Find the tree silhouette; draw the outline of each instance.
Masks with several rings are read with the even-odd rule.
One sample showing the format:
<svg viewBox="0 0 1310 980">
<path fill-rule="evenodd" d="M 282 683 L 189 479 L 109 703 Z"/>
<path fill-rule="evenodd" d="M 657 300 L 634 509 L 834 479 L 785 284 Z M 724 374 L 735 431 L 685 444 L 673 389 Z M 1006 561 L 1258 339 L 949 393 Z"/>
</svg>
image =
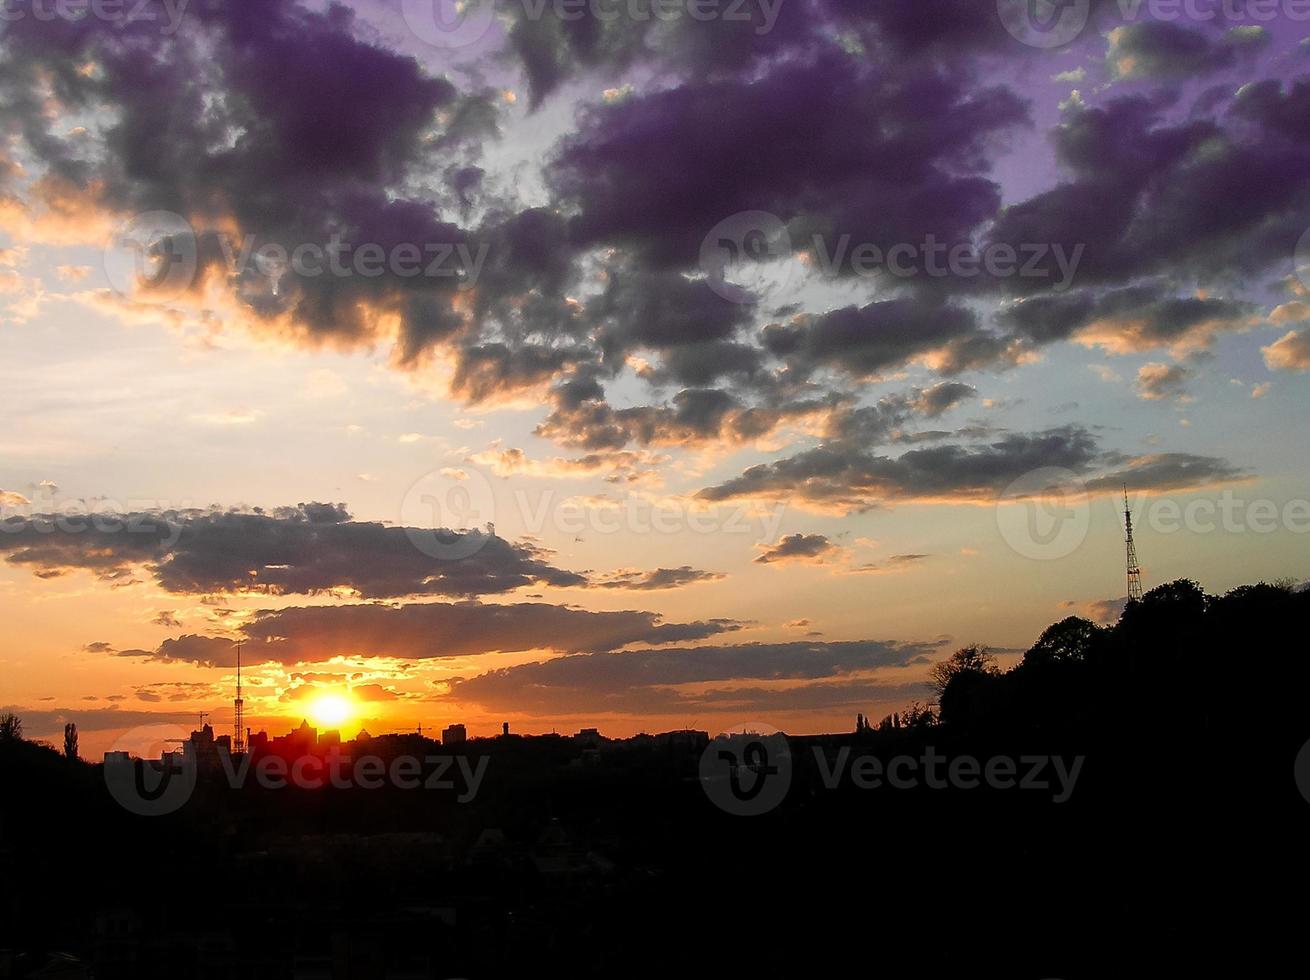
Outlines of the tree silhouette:
<svg viewBox="0 0 1310 980">
<path fill-rule="evenodd" d="M 12 712 L 0 716 L 0 741 L 10 742 L 15 741 L 21 741 L 23 737 L 23 724 L 21 718 Z"/>
<path fill-rule="evenodd" d="M 980 645 L 974 644 L 956 651 L 950 658 L 935 665 L 929 674 L 938 694 L 939 715 L 942 721 L 964 721 L 982 709 L 987 700 L 986 694 L 1002 676 L 994 656 Z"/>
<path fill-rule="evenodd" d="M 72 761 L 78 759 L 78 733 L 76 724 L 70 722 L 65 725 L 64 730 L 64 756 Z"/>
<path fill-rule="evenodd" d="M 1082 663 L 1088 661 L 1098 647 L 1104 640 L 1107 630 L 1088 620 L 1078 617 L 1069 617 L 1045 629 L 1033 647 L 1026 652 L 1023 661 L 1025 668 Z"/>
<path fill-rule="evenodd" d="M 1000 673 L 994 656 L 978 643 L 957 650 L 950 658 L 934 665 L 930 673 L 930 677 L 939 697 L 945 693 L 951 682 L 961 675 L 972 674 L 992 676 Z"/>
</svg>

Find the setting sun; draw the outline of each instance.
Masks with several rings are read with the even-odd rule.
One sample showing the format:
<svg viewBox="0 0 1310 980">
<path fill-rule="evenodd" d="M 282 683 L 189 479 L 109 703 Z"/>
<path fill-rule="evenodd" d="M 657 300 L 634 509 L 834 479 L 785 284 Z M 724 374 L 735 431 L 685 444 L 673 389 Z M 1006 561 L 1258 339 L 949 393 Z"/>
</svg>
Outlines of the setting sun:
<svg viewBox="0 0 1310 980">
<path fill-rule="evenodd" d="M 352 718 L 354 714 L 354 704 L 348 697 L 341 694 L 331 693 L 319 696 L 310 703 L 308 709 L 310 720 L 320 727 L 337 728 Z"/>
</svg>

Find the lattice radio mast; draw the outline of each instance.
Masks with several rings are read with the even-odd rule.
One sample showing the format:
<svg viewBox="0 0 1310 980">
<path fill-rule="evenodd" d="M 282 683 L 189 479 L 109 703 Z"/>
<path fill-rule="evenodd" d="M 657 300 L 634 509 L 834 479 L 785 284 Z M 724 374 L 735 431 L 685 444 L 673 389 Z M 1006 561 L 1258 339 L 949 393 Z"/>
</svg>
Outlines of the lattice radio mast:
<svg viewBox="0 0 1310 980">
<path fill-rule="evenodd" d="M 247 751 L 246 738 L 246 731 L 244 721 L 244 701 L 242 692 L 241 669 L 241 643 L 239 640 L 236 645 L 236 665 L 237 669 L 236 690 L 236 696 L 234 700 L 235 730 L 232 747 L 235 754 L 243 754 Z"/>
<path fill-rule="evenodd" d="M 1125 484 L 1124 491 L 1126 542 L 1128 597 L 1130 601 L 1141 600 L 1143 593 L 1141 578 L 1141 571 L 1138 561 L 1134 540 L 1131 514 Z"/>
</svg>

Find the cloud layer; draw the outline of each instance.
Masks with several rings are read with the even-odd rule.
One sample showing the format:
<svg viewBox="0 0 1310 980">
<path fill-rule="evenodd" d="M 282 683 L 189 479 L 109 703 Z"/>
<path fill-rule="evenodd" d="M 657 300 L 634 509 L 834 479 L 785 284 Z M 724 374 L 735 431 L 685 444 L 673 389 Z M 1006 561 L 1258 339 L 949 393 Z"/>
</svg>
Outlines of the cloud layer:
<svg viewBox="0 0 1310 980">
<path fill-rule="evenodd" d="M 0 523 L 0 552 L 10 564 L 29 567 L 46 578 L 83 568 L 115 582 L 129 580 L 134 568 L 143 567 L 162 588 L 174 593 L 195 594 L 248 591 L 294 595 L 345 589 L 369 599 L 412 595 L 471 596 L 503 593 L 529 585 L 585 586 L 585 576 L 554 567 L 541 549 L 525 543 L 512 544 L 489 532 L 396 527 L 374 522 L 354 522 L 342 504 L 302 504 L 268 513 L 224 511 L 73 515 L 69 514 L 8 518 Z"/>
<path fill-rule="evenodd" d="M 911 691 L 922 693 L 921 687 L 907 681 L 871 681 L 865 675 L 875 670 L 928 664 L 939 644 L 862 641 L 858 642 L 750 644 L 580 655 L 495 670 L 450 685 L 450 697 L 489 708 L 557 714 L 618 713 L 674 713 L 717 705 L 751 707 L 766 702 L 779 709 L 813 706 L 833 707 L 883 700 Z M 771 690 L 765 683 L 786 682 Z"/>
<path fill-rule="evenodd" d="M 319 663 L 338 657 L 378 657 L 412 660 L 443 659 L 532 650 L 583 652 L 614 650 L 634 643 L 661 644 L 704 639 L 741 628 L 730 619 L 666 624 L 655 613 L 635 611 L 592 612 L 564 606 L 528 602 L 505 605 L 465 602 L 392 605 L 370 604 L 302 607 L 260 611 L 241 626 L 246 662 Z M 188 634 L 166 640 L 153 650 L 117 650 L 117 656 L 218 666 L 234 666 L 236 638 Z"/>
</svg>

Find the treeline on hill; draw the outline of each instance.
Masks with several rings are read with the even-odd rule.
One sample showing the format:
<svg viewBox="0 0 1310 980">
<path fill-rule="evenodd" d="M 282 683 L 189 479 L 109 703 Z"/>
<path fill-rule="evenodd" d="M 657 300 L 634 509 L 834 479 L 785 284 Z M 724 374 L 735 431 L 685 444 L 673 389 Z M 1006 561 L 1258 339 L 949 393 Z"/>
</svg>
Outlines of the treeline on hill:
<svg viewBox="0 0 1310 980">
<path fill-rule="evenodd" d="M 1287 583 L 1245 585 L 1220 596 L 1208 596 L 1196 582 L 1182 579 L 1156 587 L 1138 601 L 1128 602 L 1117 624 L 1107 628 L 1083 618 L 1070 617 L 1048 627 L 1013 669 L 1002 673 L 986 650 L 977 646 L 963 648 L 935 669 L 940 723 L 969 731 L 989 730 L 1073 732 L 1094 729 L 1223 733 L 1258 730 L 1269 734 L 1310 735 L 1304 707 L 1310 668 L 1306 647 L 1310 632 L 1310 590 Z"/>
</svg>

